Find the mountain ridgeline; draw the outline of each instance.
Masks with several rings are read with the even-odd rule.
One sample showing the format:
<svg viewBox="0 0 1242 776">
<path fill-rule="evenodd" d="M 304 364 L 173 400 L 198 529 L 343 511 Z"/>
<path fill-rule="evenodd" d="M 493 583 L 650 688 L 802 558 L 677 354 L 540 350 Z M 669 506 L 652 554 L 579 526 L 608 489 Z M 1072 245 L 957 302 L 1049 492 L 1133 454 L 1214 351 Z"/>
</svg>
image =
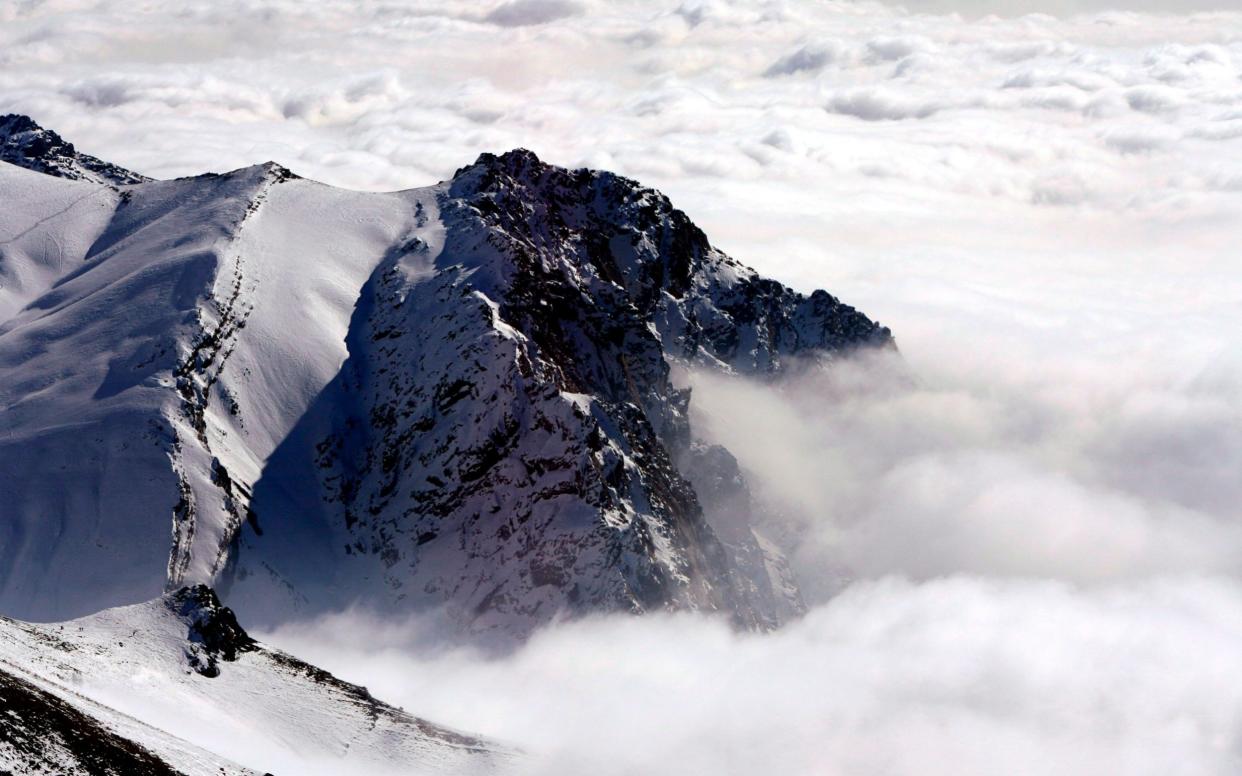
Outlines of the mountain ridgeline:
<svg viewBox="0 0 1242 776">
<path fill-rule="evenodd" d="M 69 622 L 36 624 L 0 618 L 0 774 L 55 774 L 63 776 L 258 776 L 271 770 L 286 773 L 414 773 L 432 776 L 478 776 L 517 772 L 523 754 L 516 749 L 433 723 L 375 698 L 370 691 L 251 638 L 209 587 L 195 585 L 140 604 L 113 608 Z"/>
<path fill-rule="evenodd" d="M 690 392 L 673 384 L 673 367 L 687 366 L 776 379 L 794 363 L 835 358 L 855 348 L 892 347 L 890 331 L 823 291 L 803 296 L 721 254 L 668 198 L 619 175 L 547 165 L 526 150 L 484 155 L 446 181 L 423 189 L 383 194 L 353 193 L 305 180 L 274 164 L 171 181 L 151 181 L 87 156 L 24 117 L 4 117 L 0 130 L 0 193 L 17 206 L 0 214 L 0 459 L 13 462 L 0 472 L 0 612 L 50 620 L 149 599 L 186 585 L 210 584 L 250 618 L 270 619 L 361 604 L 384 611 L 437 610 L 464 633 L 519 639 L 553 618 L 591 612 L 720 611 L 748 630 L 774 627 L 802 610 L 797 585 L 777 548 L 758 533 L 743 477 L 729 452 L 698 439 L 688 420 Z"/>
</svg>

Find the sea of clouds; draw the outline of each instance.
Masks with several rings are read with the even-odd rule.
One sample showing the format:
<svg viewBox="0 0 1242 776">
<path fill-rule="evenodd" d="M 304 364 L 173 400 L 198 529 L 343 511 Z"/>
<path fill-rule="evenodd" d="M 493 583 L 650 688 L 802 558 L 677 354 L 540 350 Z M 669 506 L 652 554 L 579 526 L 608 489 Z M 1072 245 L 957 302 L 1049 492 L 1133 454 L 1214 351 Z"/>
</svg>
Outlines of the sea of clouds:
<svg viewBox="0 0 1242 776">
<path fill-rule="evenodd" d="M 278 630 L 266 638 L 425 716 L 514 742 L 537 756 L 527 765 L 539 774 L 1231 774 L 1242 772 L 1242 42 L 1242 16 L 1226 2 L 910 1 L 905 10 L 870 3 L 521 0 L 506 2 L 189 2 L 160 6 L 108 0 L 0 3 L 0 110 L 28 113 L 92 153 L 160 178 L 276 160 L 311 178 L 365 190 L 427 185 L 486 152 L 525 145 L 555 163 L 610 168 L 664 190 L 730 254 L 802 290 L 823 286 L 893 328 L 902 355 L 852 359 L 775 389 L 706 374 L 691 374 L 695 427 L 735 452 L 758 494 L 777 509 L 811 608 L 805 619 L 769 636 L 737 635 L 719 623 L 691 616 L 591 620 L 553 627 L 505 657 L 429 645 L 426 622 L 380 622 L 357 610 Z"/>
</svg>

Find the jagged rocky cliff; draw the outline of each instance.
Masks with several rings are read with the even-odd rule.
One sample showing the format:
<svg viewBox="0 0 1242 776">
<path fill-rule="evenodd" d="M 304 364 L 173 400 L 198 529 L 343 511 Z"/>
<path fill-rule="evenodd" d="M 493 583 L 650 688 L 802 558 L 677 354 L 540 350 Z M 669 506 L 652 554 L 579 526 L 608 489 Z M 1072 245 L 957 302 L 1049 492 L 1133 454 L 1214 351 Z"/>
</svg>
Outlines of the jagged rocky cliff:
<svg viewBox="0 0 1242 776">
<path fill-rule="evenodd" d="M 0 526 L 0 610 L 63 616 L 153 595 L 159 586 L 215 581 L 246 611 L 271 615 L 363 603 L 380 608 L 437 608 L 466 631 L 520 636 L 556 616 L 591 611 L 703 610 L 724 612 L 745 628 L 769 627 L 800 610 L 796 585 L 775 548 L 752 529 L 744 479 L 728 452 L 697 441 L 686 417 L 691 396 L 669 376 L 675 364 L 778 377 L 795 359 L 832 358 L 852 348 L 890 346 L 890 332 L 821 290 L 805 297 L 725 257 L 666 197 L 617 175 L 549 166 L 522 150 L 481 158 L 438 186 L 387 195 L 345 192 L 298 178 L 275 164 L 175 181 L 123 184 L 61 180 L 0 164 L 0 192 L 25 204 L 0 219 L 0 311 L 0 455 L 24 454 L 22 465 L 0 475 L 0 494 L 14 511 Z M 25 154 L 16 163 L 43 172 L 77 169 L 71 145 L 52 168 Z"/>
</svg>

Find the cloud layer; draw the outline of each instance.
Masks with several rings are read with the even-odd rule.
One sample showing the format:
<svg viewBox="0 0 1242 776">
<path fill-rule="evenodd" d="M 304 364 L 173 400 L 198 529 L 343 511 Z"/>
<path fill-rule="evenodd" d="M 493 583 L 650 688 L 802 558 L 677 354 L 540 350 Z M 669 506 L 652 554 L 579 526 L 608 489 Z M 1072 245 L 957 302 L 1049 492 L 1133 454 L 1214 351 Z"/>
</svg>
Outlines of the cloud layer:
<svg viewBox="0 0 1242 776">
<path fill-rule="evenodd" d="M 1230 774 L 1242 766 L 1237 714 L 1242 705 L 1242 681 L 1234 670 L 1242 629 L 1242 592 L 1235 583 L 1182 578 L 1082 592 L 1062 583 L 948 578 L 916 585 L 892 580 L 856 585 L 800 622 L 769 636 L 738 636 L 723 625 L 684 616 L 580 622 L 544 632 L 514 656 L 491 660 L 460 651 L 430 654 L 415 647 L 419 629 L 346 614 L 272 634 L 270 638 L 390 698 L 437 718 L 521 742 L 531 756 L 519 772 L 547 776 L 581 773 L 726 776 L 779 773 L 837 776 L 986 776 L 992 774 Z"/>
<path fill-rule="evenodd" d="M 1066 362 L 1042 361 L 1038 369 L 992 356 L 983 374 L 957 363 L 927 364 L 917 374 L 891 353 L 856 359 L 804 375 L 779 389 L 702 372 L 692 375 L 696 428 L 735 452 L 752 483 L 777 516 L 769 530 L 788 545 L 808 597 L 822 603 L 849 581 L 894 575 L 925 580 L 962 573 L 986 577 L 1054 578 L 1086 586 L 1178 574 L 1242 575 L 1242 524 L 1236 511 L 1242 495 L 1236 464 L 1242 459 L 1242 419 L 1236 389 L 1242 363 L 1221 363 L 1218 374 L 1229 379 L 1191 381 L 1150 364 L 1133 363 L 1127 374 L 1116 361 L 1092 365 L 1075 352 Z"/>
<path fill-rule="evenodd" d="M 513 0 L 495 3 L 245 0 L 164 6 L 105 0 L 50 0 L 0 6 L 0 111 L 25 111 L 92 153 L 156 177 L 223 170 L 272 159 L 327 183 L 374 190 L 428 184 L 485 152 L 525 145 L 552 162 L 609 168 L 665 190 L 724 250 L 801 289 L 823 286 L 894 328 L 903 358 L 847 361 L 774 392 L 738 381 L 691 374 L 697 428 L 729 445 L 782 518 L 769 527 L 791 547 L 813 607 L 806 620 L 769 637 L 736 636 L 714 622 L 682 617 L 559 625 L 504 659 L 434 648 L 427 623 L 378 623 L 355 611 L 268 636 L 422 714 L 512 740 L 538 753 L 536 772 L 727 774 L 1238 773 L 1242 692 L 1235 667 L 1242 644 L 1242 272 L 1242 13 L 1173 0 L 1109 11 L 1097 3 L 909 0 L 906 11 L 868 2 Z"/>
</svg>

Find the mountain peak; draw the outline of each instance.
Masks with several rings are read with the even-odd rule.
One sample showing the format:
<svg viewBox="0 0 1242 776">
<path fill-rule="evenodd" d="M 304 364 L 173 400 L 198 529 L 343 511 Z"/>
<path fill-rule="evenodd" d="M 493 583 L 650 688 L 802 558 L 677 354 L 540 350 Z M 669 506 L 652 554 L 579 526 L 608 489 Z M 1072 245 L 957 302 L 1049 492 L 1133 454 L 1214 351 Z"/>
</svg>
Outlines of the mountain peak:
<svg viewBox="0 0 1242 776">
<path fill-rule="evenodd" d="M 509 166 L 529 166 L 548 167 L 546 163 L 542 162 L 534 152 L 521 146 L 497 155 L 489 152 L 482 153 L 476 163 L 497 163 Z"/>
<path fill-rule="evenodd" d="M 7 114 L 0 117 L 0 161 L 53 176 L 75 180 L 82 180 L 116 186 L 146 182 L 148 178 L 92 156 L 78 152 L 73 144 L 63 139 L 58 133 L 42 127 L 28 116 L 20 114 Z"/>
<path fill-rule="evenodd" d="M 442 612 L 458 631 L 494 643 L 523 638 L 556 617 L 607 611 L 718 611 L 746 629 L 772 628 L 802 611 L 796 585 L 777 546 L 763 538 L 761 508 L 725 510 L 714 492 L 729 483 L 734 503 L 750 503 L 736 461 L 699 442 L 690 423 L 690 393 L 673 382 L 675 365 L 774 378 L 807 361 L 832 360 L 856 348 L 891 345 L 889 331 L 826 292 L 805 295 L 762 276 L 712 246 L 703 231 L 659 192 L 615 173 L 548 165 L 527 149 L 480 156 L 445 185 L 388 194 L 351 192 L 293 179 L 276 164 L 128 188 L 106 208 L 70 212 L 57 222 L 57 208 L 0 214 L 0 226 L 22 235 L 21 266 L 63 266 L 22 297 L 0 340 L 0 407 L 0 458 L 17 468 L 0 481 L 0 502 L 20 504 L 17 517 L 0 526 L 0 604 L 42 617 L 63 616 L 166 589 L 191 668 L 212 677 L 252 644 L 231 614 L 202 583 L 218 586 L 258 623 L 367 601 L 382 610 Z M 21 157 L 79 168 L 81 154 L 25 117 L 8 117 L 1 135 Z M 90 438 L 57 420 L 68 416 L 96 423 Z M 92 503 L 106 526 L 79 517 L 81 503 Z M 82 584 L 65 583 L 64 566 L 81 567 Z M 64 181 L 38 182 L 61 197 Z M 77 548 L 96 547 L 86 565 Z M 66 364 L 65 353 L 90 355 Z"/>
<path fill-rule="evenodd" d="M 527 149 L 518 147 L 499 154 L 488 152 L 480 153 L 473 163 L 456 170 L 451 180 L 455 187 L 471 185 L 475 188 L 484 188 L 498 178 L 505 178 L 531 183 L 538 180 L 550 171 L 560 169 L 541 161 L 535 153 Z"/>
</svg>

